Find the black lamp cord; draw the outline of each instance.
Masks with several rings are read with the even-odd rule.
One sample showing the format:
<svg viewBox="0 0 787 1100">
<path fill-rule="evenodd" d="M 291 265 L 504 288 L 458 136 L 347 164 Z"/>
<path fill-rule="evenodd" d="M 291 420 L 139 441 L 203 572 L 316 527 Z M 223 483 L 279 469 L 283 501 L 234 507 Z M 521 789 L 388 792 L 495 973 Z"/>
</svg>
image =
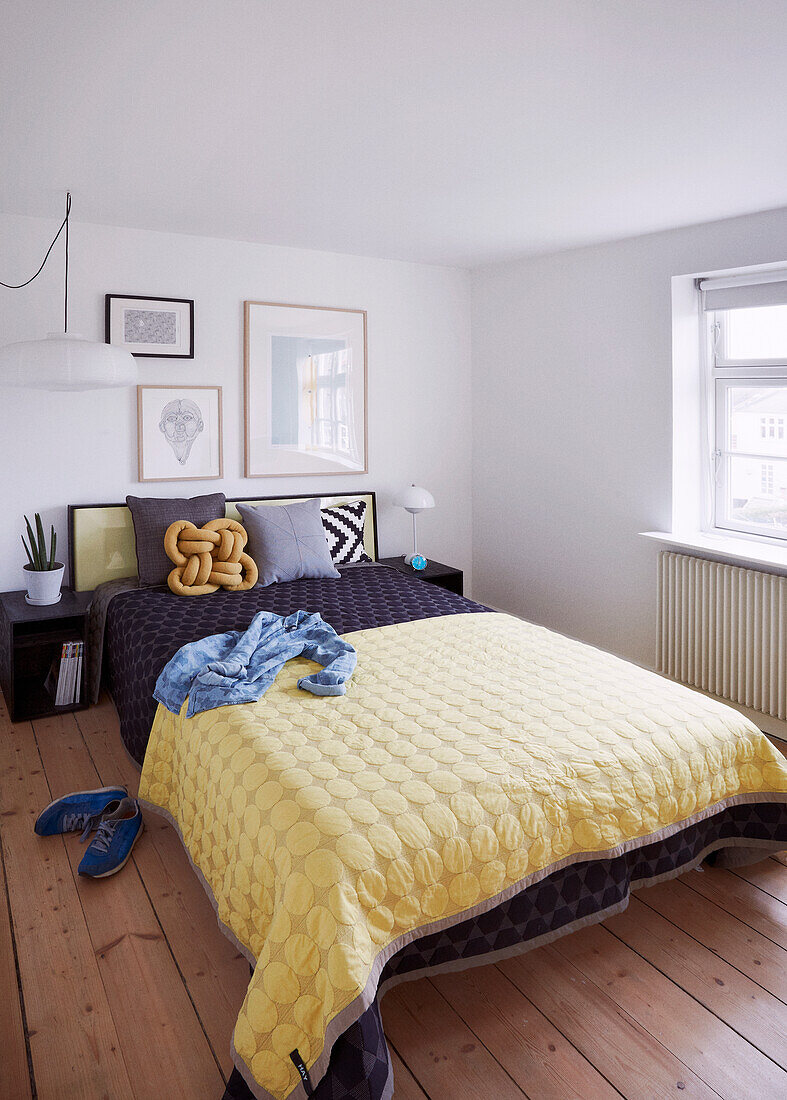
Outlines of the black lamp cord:
<svg viewBox="0 0 787 1100">
<path fill-rule="evenodd" d="M 20 289 L 32 283 L 40 274 L 46 264 L 54 246 L 61 234 L 65 229 L 65 275 L 64 298 L 64 331 L 68 331 L 68 277 L 69 255 L 69 219 L 71 207 L 71 196 L 69 191 L 66 197 L 66 210 L 64 219 L 50 245 L 37 271 L 27 280 L 19 284 L 10 284 L 0 280 L 0 285 L 9 289 Z"/>
</svg>

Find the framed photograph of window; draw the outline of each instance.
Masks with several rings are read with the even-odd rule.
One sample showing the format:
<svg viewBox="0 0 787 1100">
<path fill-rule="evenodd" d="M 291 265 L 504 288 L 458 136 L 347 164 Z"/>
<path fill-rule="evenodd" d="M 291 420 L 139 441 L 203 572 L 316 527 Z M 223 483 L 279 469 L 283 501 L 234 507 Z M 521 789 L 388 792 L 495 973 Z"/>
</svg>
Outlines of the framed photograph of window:
<svg viewBox="0 0 787 1100">
<path fill-rule="evenodd" d="M 164 299 L 134 295 L 116 295 L 106 294 L 105 299 L 105 342 L 123 347 L 137 357 L 174 358 L 194 359 L 194 301 L 184 299 Z"/>
<path fill-rule="evenodd" d="M 367 472 L 367 422 L 366 399 L 367 357 L 366 314 L 365 310 L 246 301 L 244 307 L 245 476 L 255 477 L 361 473 Z"/>
<path fill-rule="evenodd" d="M 223 475 L 222 433 L 222 391 L 220 386 L 137 386 L 139 481 L 177 481 L 218 479 Z"/>
</svg>

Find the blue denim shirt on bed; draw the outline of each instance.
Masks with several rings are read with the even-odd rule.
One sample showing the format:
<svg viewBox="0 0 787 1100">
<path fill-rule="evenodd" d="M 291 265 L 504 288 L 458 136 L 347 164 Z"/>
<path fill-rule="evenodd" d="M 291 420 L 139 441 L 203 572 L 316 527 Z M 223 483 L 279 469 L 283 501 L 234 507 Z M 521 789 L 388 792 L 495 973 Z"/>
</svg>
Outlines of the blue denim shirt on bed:
<svg viewBox="0 0 787 1100">
<path fill-rule="evenodd" d="M 189 698 L 187 717 L 216 707 L 258 700 L 262 696 L 286 662 L 295 657 L 304 656 L 323 666 L 321 670 L 298 680 L 298 687 L 317 695 L 344 695 L 346 681 L 355 669 L 357 658 L 354 648 L 340 637 L 318 614 L 299 610 L 284 618 L 271 612 L 258 612 L 246 630 L 213 635 L 181 647 L 159 675 L 153 696 L 172 712 L 178 715 L 185 699 Z"/>
</svg>

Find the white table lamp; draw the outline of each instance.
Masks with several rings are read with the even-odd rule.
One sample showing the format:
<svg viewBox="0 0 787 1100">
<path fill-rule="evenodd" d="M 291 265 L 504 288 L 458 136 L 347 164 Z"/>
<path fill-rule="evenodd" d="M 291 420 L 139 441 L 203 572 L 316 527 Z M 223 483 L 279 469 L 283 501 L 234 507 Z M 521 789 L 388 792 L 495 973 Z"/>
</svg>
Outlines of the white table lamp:
<svg viewBox="0 0 787 1100">
<path fill-rule="evenodd" d="M 433 496 L 425 489 L 413 484 L 405 489 L 398 497 L 398 504 L 413 515 L 413 552 L 405 556 L 405 563 L 412 564 L 413 560 L 418 557 L 417 544 L 416 515 L 421 511 L 433 508 L 435 504 Z"/>
</svg>

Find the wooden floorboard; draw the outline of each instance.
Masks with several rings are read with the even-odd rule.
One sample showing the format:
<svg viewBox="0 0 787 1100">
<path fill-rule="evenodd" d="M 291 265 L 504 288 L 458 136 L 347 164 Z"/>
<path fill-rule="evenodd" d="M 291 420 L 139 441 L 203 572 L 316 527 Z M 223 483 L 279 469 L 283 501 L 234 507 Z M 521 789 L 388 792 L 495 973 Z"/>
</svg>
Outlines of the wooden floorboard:
<svg viewBox="0 0 787 1100">
<path fill-rule="evenodd" d="M 589 978 L 552 945 L 504 961 L 497 966 L 540 1010 L 627 1100 L 653 1100 L 657 1097 L 680 1096 L 709 1100 L 719 1095 L 634 1018 L 625 1011 L 608 992 L 606 977 L 599 985 Z"/>
<path fill-rule="evenodd" d="M 729 871 L 725 870 L 692 871 L 680 879 L 682 883 L 776 944 L 787 950 L 787 905 Z M 654 894 L 651 890 L 648 899 Z"/>
<path fill-rule="evenodd" d="M 3 711 L 0 721 L 3 756 L 0 778 L 4 859 L 13 917 L 36 1092 L 39 1100 L 114 1100 L 135 1095 L 125 1061 L 125 1053 L 118 1034 L 63 840 L 59 837 L 38 838 L 32 828 L 38 813 L 52 798 L 30 724 L 11 725 Z"/>
<path fill-rule="evenodd" d="M 16 954 L 2 852 L 2 818 L 5 814 L 0 811 L 0 994 L 2 1001 L 0 1008 L 0 1097 L 17 1098 L 24 1100 L 32 1096 L 20 984 L 17 972 Z"/>
<path fill-rule="evenodd" d="M 539 1100 L 518 1086 L 501 1065 L 427 979 L 396 988 L 385 996 L 382 1003 L 382 1015 L 385 1028 L 403 1059 L 429 1096 L 454 1100 L 476 1100 L 483 1096 L 493 1096 L 499 1100 L 522 1100 L 523 1095 L 532 1100 Z"/>
<path fill-rule="evenodd" d="M 122 873 L 98 882 L 76 874 L 85 849 L 76 836 L 69 836 L 65 844 L 116 1027 L 121 1036 L 139 1027 L 139 1016 L 143 1015 L 149 1043 L 124 1046 L 124 1056 L 137 1100 L 155 1100 L 162 1096 L 190 1096 L 201 1090 L 220 1096 L 225 1082 L 215 1060 L 152 905 L 133 859 Z M 93 764 L 73 714 L 34 722 L 34 731 L 54 799 L 75 790 L 91 789 L 104 785 Z M 162 1037 L 167 1057 L 151 1058 L 151 1051 Z M 143 834 L 134 851 L 141 853 L 151 840 Z M 128 988 L 134 988 L 135 996 L 128 997 Z"/>
<path fill-rule="evenodd" d="M 556 942 L 555 949 L 598 985 L 602 985 L 616 1003 L 721 1096 L 743 1097 L 752 1089 L 757 1097 L 787 1096 L 787 1073 L 706 1009 L 673 981 L 602 926 L 592 926 Z"/>
<path fill-rule="evenodd" d="M 249 980 L 249 963 L 222 933 L 202 885 L 192 870 L 184 848 L 173 827 L 161 817 L 147 813 L 145 842 L 135 849 L 134 860 L 178 967 L 184 979 L 214 1053 L 227 1077 L 232 1069 L 229 1042 L 240 1005 L 245 995 Z M 114 708 L 108 700 L 79 714 L 77 718 L 102 783 L 122 781 L 134 795 L 138 790 L 139 773 L 125 751 L 117 732 Z"/>
<path fill-rule="evenodd" d="M 402 1060 L 391 1043 L 389 1043 L 390 1054 L 396 1086 L 396 1100 L 423 1100 L 427 1095 L 412 1074 L 407 1066 Z"/>
<path fill-rule="evenodd" d="M 431 979 L 432 983 L 483 1044 L 518 1082 L 525 1082 L 528 1095 L 539 1100 L 561 1100 L 569 1096 L 585 1097 L 589 1100 L 608 1100 L 620 1094 L 538 1009 L 495 966 L 485 966 L 461 972 L 444 974 Z"/>
<path fill-rule="evenodd" d="M 440 975 L 399 986 L 385 997 L 381 1006 L 394 1068 L 396 1100 L 603 1100 L 660 1100 L 664 1097 L 772 1100 L 787 1092 L 787 880 L 783 855 L 734 872 L 710 868 L 638 893 L 625 913 L 535 951 L 471 971 Z M 228 1043 L 248 982 L 248 965 L 226 938 L 172 826 L 152 813 L 129 865 L 118 876 L 97 884 L 75 875 L 83 850 L 76 837 L 39 839 L 32 832 L 33 819 L 50 798 L 68 790 L 123 781 L 135 793 L 139 774 L 122 747 L 113 705 L 105 700 L 95 708 L 49 721 L 12 725 L 1 711 L 0 836 L 5 872 L 0 866 L 0 988 L 5 999 L 0 1015 L 0 1100 L 161 1100 L 219 1100 L 231 1065 Z"/>
<path fill-rule="evenodd" d="M 681 879 L 676 879 L 651 890 L 642 890 L 637 896 L 641 903 L 655 910 L 726 962 L 787 1004 L 787 951 L 742 921 L 722 907 L 691 888 Z"/>
<path fill-rule="evenodd" d="M 739 868 L 733 872 L 736 876 L 753 885 L 767 894 L 787 904 L 787 875 L 782 865 L 774 860 L 768 859 L 749 867 Z"/>
<path fill-rule="evenodd" d="M 623 943 L 759 1050 L 781 1065 L 787 1065 L 787 1005 L 658 913 L 633 897 L 626 911 L 606 922 L 604 926 Z"/>
</svg>

